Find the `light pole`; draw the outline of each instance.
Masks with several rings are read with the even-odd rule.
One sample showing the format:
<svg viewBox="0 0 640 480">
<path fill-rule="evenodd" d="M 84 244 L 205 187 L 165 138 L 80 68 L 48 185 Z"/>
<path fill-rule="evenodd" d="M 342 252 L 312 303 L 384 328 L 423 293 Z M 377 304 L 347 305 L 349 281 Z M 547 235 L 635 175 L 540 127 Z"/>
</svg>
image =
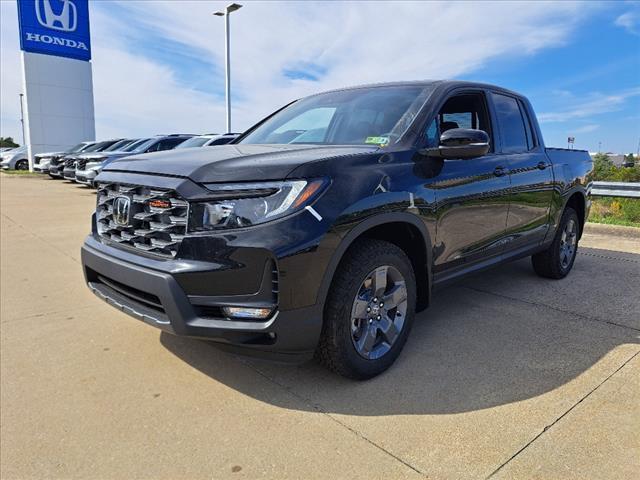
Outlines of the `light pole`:
<svg viewBox="0 0 640 480">
<path fill-rule="evenodd" d="M 227 133 L 231 133 L 231 110 L 230 87 L 230 28 L 229 15 L 243 6 L 236 3 L 231 3 L 224 10 L 215 12 L 213 15 L 225 17 L 225 57 L 226 97 L 226 127 Z"/>
</svg>

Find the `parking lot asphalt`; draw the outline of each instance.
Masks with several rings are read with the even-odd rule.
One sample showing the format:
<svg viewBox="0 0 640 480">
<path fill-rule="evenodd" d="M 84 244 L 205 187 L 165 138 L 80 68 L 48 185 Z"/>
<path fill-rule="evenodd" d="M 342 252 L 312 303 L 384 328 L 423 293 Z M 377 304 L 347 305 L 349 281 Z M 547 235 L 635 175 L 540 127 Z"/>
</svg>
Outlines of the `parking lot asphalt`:
<svg viewBox="0 0 640 480">
<path fill-rule="evenodd" d="M 226 478 L 368 478 L 488 478 L 635 478 L 640 470 L 640 235 L 629 229 L 622 238 L 612 229 L 587 230 L 571 276 L 558 282 L 536 277 L 527 259 L 487 271 L 435 293 L 433 306 L 419 315 L 403 354 L 388 372 L 368 382 L 353 382 L 334 375 L 313 363 L 290 367 L 225 354 L 206 342 L 174 337 L 160 332 L 102 303 L 84 287 L 78 251 L 89 228 L 95 195 L 90 189 L 44 178 L 0 175 L 1 214 L 0 409 L 0 475 L 2 479 L 59 478 L 133 479 Z"/>
</svg>

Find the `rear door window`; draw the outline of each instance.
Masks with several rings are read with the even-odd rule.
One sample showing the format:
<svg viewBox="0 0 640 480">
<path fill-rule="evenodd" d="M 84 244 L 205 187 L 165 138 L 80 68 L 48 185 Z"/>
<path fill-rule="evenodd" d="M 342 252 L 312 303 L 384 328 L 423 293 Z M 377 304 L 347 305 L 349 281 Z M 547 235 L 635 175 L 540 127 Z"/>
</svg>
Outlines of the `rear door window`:
<svg viewBox="0 0 640 480">
<path fill-rule="evenodd" d="M 511 153 L 526 152 L 529 148 L 527 138 L 527 133 L 525 127 L 525 122 L 517 99 L 506 95 L 493 93 L 492 98 L 501 135 L 503 153 Z"/>
</svg>

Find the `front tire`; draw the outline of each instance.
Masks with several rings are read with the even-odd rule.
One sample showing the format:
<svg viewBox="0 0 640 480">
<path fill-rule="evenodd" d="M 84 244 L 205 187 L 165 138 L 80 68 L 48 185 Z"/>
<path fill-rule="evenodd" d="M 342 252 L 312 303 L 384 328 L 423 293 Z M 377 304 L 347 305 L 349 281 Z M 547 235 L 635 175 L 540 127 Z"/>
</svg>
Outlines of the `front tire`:
<svg viewBox="0 0 640 480">
<path fill-rule="evenodd" d="M 545 251 L 532 255 L 532 265 L 536 273 L 542 277 L 554 279 L 561 279 L 567 276 L 573 266 L 577 253 L 578 243 L 578 239 L 580 235 L 580 225 L 577 213 L 573 208 L 567 207 L 564 211 L 553 242 Z"/>
<path fill-rule="evenodd" d="M 416 299 L 416 285 L 415 276 L 410 260 L 402 249 L 389 242 L 368 239 L 359 241 L 348 250 L 335 274 L 325 305 L 323 330 L 316 354 L 321 362 L 336 373 L 349 378 L 362 380 L 374 377 L 389 368 L 399 355 L 407 339 L 414 320 Z"/>
</svg>

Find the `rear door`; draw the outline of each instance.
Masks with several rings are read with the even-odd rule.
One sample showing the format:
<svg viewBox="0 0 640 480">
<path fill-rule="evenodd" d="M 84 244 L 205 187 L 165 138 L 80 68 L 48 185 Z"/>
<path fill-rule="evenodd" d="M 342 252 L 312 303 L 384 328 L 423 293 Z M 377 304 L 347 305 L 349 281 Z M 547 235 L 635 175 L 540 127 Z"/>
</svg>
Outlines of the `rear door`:
<svg viewBox="0 0 640 480">
<path fill-rule="evenodd" d="M 493 91 L 490 96 L 493 109 L 499 128 L 499 156 L 508 169 L 511 185 L 511 193 L 506 228 L 506 250 L 515 250 L 540 244 L 545 237 L 548 227 L 549 212 L 553 194 L 553 175 L 551 166 L 531 121 L 528 108 L 520 98 Z"/>
</svg>

